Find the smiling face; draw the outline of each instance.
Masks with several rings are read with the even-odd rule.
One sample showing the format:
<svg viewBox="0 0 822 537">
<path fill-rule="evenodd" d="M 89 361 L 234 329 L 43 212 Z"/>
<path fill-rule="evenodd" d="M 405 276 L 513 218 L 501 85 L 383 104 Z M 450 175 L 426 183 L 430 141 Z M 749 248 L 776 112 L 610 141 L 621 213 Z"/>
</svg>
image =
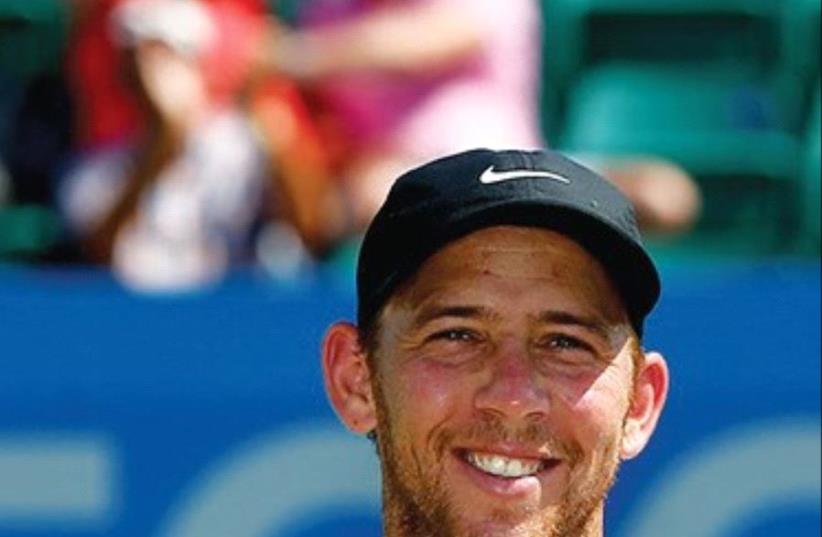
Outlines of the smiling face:
<svg viewBox="0 0 822 537">
<path fill-rule="evenodd" d="M 350 428 L 362 432 L 375 424 L 383 468 L 386 536 L 522 537 L 531 536 L 601 536 L 602 501 L 613 480 L 620 457 L 630 457 L 641 451 L 653 428 L 667 390 L 667 371 L 659 354 L 643 359 L 620 298 L 599 263 L 577 244 L 554 232 L 535 228 L 495 227 L 475 232 L 443 248 L 422 265 L 416 275 L 391 298 L 381 314 L 375 350 L 345 378 L 341 364 L 355 361 L 325 359 L 327 388 L 337 411 Z M 357 397 L 338 398 L 340 381 L 344 377 Z M 327 337 L 326 356 L 344 346 Z"/>
<path fill-rule="evenodd" d="M 579 536 L 584 525 L 596 512 L 616 470 L 621 427 L 628 408 L 632 376 L 630 326 L 619 299 L 599 264 L 577 244 L 550 231 L 519 228 L 490 228 L 473 234 L 444 248 L 423 265 L 413 281 L 390 302 L 383 315 L 377 356 L 376 395 L 380 417 L 378 431 L 386 467 L 387 489 L 400 511 L 417 511 L 436 528 L 449 528 L 452 535 L 546 535 L 552 528 Z"/>
</svg>

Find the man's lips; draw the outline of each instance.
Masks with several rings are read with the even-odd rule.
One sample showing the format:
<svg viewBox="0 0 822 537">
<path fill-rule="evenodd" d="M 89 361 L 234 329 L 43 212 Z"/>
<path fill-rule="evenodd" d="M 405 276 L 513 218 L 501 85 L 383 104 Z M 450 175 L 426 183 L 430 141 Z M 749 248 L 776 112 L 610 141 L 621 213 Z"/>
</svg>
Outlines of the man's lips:
<svg viewBox="0 0 822 537">
<path fill-rule="evenodd" d="M 475 470 L 496 478 L 514 480 L 529 477 L 535 477 L 554 468 L 560 463 L 561 459 L 544 455 L 532 450 L 519 449 L 506 447 L 498 448 L 459 448 L 454 450 L 455 456 Z"/>
</svg>

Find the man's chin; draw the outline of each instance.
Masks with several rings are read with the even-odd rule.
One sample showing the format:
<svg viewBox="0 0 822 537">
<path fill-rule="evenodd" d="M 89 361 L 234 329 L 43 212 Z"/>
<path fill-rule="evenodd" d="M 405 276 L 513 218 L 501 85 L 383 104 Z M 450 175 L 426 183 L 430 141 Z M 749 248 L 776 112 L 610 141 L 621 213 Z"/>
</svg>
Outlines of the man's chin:
<svg viewBox="0 0 822 537">
<path fill-rule="evenodd" d="M 465 502 L 452 502 L 451 522 L 454 530 L 454 537 L 523 537 L 552 535 L 551 530 L 555 524 L 555 520 L 559 515 L 560 510 L 558 506 L 550 506 L 541 508 L 525 505 L 503 505 L 484 502 L 471 501 L 467 497 Z"/>
<path fill-rule="evenodd" d="M 511 513 L 504 513 L 498 512 L 492 514 L 487 520 L 459 521 L 455 525 L 457 530 L 454 537 L 542 537 L 552 535 L 550 517 L 536 516 L 518 517 Z"/>
<path fill-rule="evenodd" d="M 495 501 L 483 496 L 471 497 L 463 494 L 459 499 L 453 498 L 448 504 L 450 509 L 447 518 L 450 523 L 449 537 L 580 537 L 588 534 L 590 529 L 597 526 L 601 516 L 602 500 L 591 497 L 587 501 L 569 502 L 566 497 L 557 503 L 536 506 L 526 502 L 522 503 Z"/>
</svg>

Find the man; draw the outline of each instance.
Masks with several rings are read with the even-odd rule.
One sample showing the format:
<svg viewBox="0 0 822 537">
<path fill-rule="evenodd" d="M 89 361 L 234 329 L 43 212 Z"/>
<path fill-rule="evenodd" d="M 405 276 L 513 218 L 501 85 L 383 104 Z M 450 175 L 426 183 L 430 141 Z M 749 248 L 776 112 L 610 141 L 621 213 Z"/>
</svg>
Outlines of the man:
<svg viewBox="0 0 822 537">
<path fill-rule="evenodd" d="M 323 364 L 326 387 L 332 405 L 345 425 L 357 433 L 375 433 L 383 474 L 384 529 L 386 537 L 475 536 L 602 537 L 604 502 L 620 461 L 639 455 L 651 436 L 668 392 L 668 370 L 661 354 L 641 350 L 643 321 L 658 299 L 660 287 L 656 269 L 641 245 L 631 205 L 611 184 L 583 167 L 553 152 L 475 150 L 447 157 L 414 169 L 398 179 L 367 232 L 358 261 L 358 326 L 342 322 L 332 325 L 324 341 Z"/>
</svg>

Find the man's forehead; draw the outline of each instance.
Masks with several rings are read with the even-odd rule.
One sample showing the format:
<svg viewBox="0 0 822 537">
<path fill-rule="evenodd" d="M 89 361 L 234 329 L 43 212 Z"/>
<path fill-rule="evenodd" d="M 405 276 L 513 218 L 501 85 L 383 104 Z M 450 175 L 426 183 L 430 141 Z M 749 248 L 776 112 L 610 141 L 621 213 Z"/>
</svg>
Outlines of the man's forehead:
<svg viewBox="0 0 822 537">
<path fill-rule="evenodd" d="M 550 289 L 553 299 L 568 304 L 577 301 L 611 318 L 624 316 L 624 308 L 612 283 L 599 262 L 577 243 L 561 234 L 541 228 L 506 226 L 497 226 L 477 231 L 448 244 L 425 261 L 414 275 L 389 299 L 389 304 L 416 309 L 435 300 L 445 306 L 473 303 L 486 288 L 474 284 L 488 280 L 497 282 L 504 287 L 508 281 L 515 287 L 540 291 Z"/>
<path fill-rule="evenodd" d="M 518 255 L 533 256 L 540 255 L 549 256 L 557 263 L 576 263 L 584 267 L 591 265 L 599 265 L 598 261 L 579 244 L 570 238 L 558 232 L 542 228 L 518 226 L 495 226 L 478 230 L 464 236 L 448 244 L 433 254 L 429 260 L 438 256 L 473 255 L 480 258 L 491 259 L 503 258 L 500 254 L 506 254 L 512 257 L 518 257 Z"/>
<path fill-rule="evenodd" d="M 445 272 L 452 276 L 463 274 L 467 277 L 499 271 L 501 277 L 523 277 L 546 278 L 560 276 L 569 270 L 590 272 L 595 278 L 608 279 L 599 262 L 580 245 L 560 233 L 541 228 L 510 226 L 495 226 L 475 231 L 447 244 L 424 261 L 408 281 L 413 284 L 426 283 L 436 285 L 438 276 Z"/>
</svg>

